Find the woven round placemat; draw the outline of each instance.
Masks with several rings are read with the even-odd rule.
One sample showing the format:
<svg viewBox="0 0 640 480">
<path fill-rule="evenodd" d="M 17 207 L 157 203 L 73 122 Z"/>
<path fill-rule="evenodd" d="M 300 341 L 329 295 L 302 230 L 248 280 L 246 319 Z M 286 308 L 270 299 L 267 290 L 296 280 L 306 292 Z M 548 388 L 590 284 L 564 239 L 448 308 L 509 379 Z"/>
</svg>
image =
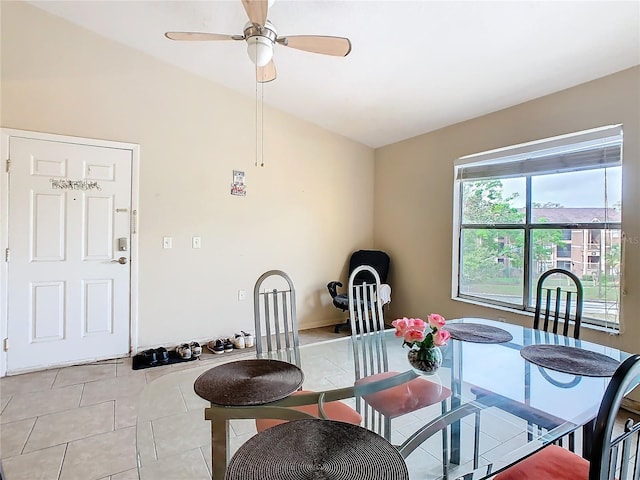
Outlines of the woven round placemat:
<svg viewBox="0 0 640 480">
<path fill-rule="evenodd" d="M 282 361 L 270 359 L 249 359 L 236 361 L 214 367 L 200 375 L 194 383 L 194 390 L 201 397 L 215 404 L 225 406 L 245 406 L 260 405 L 285 398 L 300 388 L 304 380 L 303 372 L 295 365 Z"/>
<path fill-rule="evenodd" d="M 488 325 L 472 323 L 462 323 L 460 324 L 448 324 L 444 329 L 450 332 L 452 338 L 462 341 L 467 341 L 477 343 L 502 343 L 511 341 L 514 337 L 508 332 L 500 328 Z"/>
<path fill-rule="evenodd" d="M 520 351 L 521 356 L 532 363 L 550 369 L 565 373 L 584 376 L 597 377 L 608 377 L 613 375 L 620 362 L 603 354 L 565 345 L 531 345 L 522 348 Z"/>
<path fill-rule="evenodd" d="M 227 468 L 225 480 L 399 480 L 407 480 L 409 476 L 406 464 L 397 449 L 381 436 L 359 426 L 335 421 L 315 419 L 305 419 L 292 421 L 269 428 L 251 438 L 240 447 L 232 458 Z"/>
</svg>

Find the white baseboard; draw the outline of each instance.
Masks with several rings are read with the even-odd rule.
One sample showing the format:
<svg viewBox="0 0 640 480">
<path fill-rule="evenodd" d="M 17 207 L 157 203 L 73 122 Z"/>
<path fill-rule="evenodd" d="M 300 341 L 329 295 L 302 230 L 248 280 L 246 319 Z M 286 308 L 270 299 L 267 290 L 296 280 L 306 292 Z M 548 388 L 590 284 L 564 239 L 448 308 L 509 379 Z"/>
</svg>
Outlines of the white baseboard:
<svg viewBox="0 0 640 480">
<path fill-rule="evenodd" d="M 317 320 L 313 322 L 306 322 L 298 326 L 300 330 L 305 330 L 330 326 L 334 326 L 338 324 L 343 323 L 347 320 L 347 316 L 343 318 L 335 319 L 331 319 Z"/>
</svg>

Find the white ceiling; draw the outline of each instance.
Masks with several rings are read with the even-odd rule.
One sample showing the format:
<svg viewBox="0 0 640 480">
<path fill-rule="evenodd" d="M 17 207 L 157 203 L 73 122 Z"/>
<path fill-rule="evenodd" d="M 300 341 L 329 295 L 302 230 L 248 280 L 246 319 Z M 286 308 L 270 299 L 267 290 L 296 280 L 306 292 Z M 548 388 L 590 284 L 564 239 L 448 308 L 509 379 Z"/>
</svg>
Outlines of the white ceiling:
<svg viewBox="0 0 640 480">
<path fill-rule="evenodd" d="M 350 37 L 353 51 L 345 58 L 308 53 L 277 45 L 274 56 L 279 78 L 263 87 L 265 102 L 308 121 L 372 147 L 378 147 L 520 103 L 640 64 L 640 1 L 569 1 L 369 1 L 359 0 L 337 1 L 276 0 L 267 16 L 281 35 L 333 35 Z M 107 37 L 253 97 L 256 91 L 254 68 L 246 54 L 244 42 L 174 42 L 163 37 L 165 31 L 198 31 L 240 35 L 247 19 L 240 0 L 192 1 L 30 1 L 29 3 Z"/>
</svg>

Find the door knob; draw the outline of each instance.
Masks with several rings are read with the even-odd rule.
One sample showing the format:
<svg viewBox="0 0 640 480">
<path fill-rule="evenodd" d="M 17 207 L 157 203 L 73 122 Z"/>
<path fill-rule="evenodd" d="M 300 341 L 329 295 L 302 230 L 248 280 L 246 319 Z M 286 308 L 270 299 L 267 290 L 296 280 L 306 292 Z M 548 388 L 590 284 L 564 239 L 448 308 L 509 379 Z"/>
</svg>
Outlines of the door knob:
<svg viewBox="0 0 640 480">
<path fill-rule="evenodd" d="M 126 262 L 128 261 L 126 257 L 120 257 L 117 259 L 112 259 L 111 262 L 114 263 L 118 263 L 123 265 L 128 263 Z"/>
</svg>

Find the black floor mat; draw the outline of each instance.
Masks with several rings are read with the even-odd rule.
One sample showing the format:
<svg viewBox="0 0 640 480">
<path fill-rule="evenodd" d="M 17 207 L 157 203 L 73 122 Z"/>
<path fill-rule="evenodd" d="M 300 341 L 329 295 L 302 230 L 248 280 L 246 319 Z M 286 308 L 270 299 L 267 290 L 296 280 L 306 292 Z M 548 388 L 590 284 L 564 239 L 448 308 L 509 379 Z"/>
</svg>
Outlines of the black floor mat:
<svg viewBox="0 0 640 480">
<path fill-rule="evenodd" d="M 135 370 L 142 369 L 171 364 L 178 363 L 193 361 L 198 359 L 200 357 L 192 357 L 188 359 L 181 358 L 178 353 L 174 351 L 169 351 L 168 354 L 169 358 L 167 363 L 162 363 L 158 362 L 152 365 L 148 364 L 146 360 L 142 354 L 134 355 L 132 362 L 132 369 Z"/>
</svg>

